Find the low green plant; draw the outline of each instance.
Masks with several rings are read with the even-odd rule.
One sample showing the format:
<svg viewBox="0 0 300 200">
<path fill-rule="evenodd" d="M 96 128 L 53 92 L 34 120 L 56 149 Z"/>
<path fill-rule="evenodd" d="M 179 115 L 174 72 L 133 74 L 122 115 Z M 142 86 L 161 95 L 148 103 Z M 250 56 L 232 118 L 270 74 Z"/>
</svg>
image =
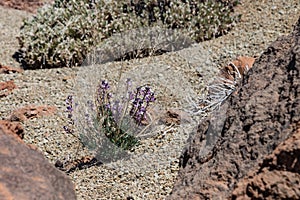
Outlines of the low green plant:
<svg viewBox="0 0 300 200">
<path fill-rule="evenodd" d="M 23 63 L 25 67 L 33 69 L 48 67 L 59 67 L 81 65 L 88 53 L 106 39 L 114 34 L 142 27 L 160 26 L 167 29 L 175 29 L 197 41 L 207 40 L 221 35 L 227 32 L 238 20 L 239 16 L 232 16 L 232 8 L 236 3 L 236 1 L 204 0 L 205 1 L 187 0 L 144 0 L 130 1 L 124 0 L 118 1 L 92 0 L 55 0 L 54 4 L 45 6 L 37 11 L 36 15 L 25 20 L 18 38 L 20 47 L 19 53 L 19 61 Z"/>
<path fill-rule="evenodd" d="M 104 80 L 98 84 L 94 102 L 87 102 L 88 108 L 86 113 L 84 113 L 85 119 L 74 119 L 73 116 L 74 108 L 72 96 L 68 96 L 66 100 L 69 125 L 64 127 L 66 132 L 76 137 L 73 127 L 76 123 L 74 125 L 74 120 L 80 120 L 80 123 L 85 123 L 85 127 L 94 127 L 93 130 L 80 130 L 79 139 L 83 145 L 96 152 L 99 161 L 103 161 L 112 160 L 121 156 L 123 157 L 126 152 L 131 151 L 140 144 L 141 139 L 147 136 L 147 132 L 149 132 L 151 125 L 154 121 L 148 111 L 150 106 L 156 99 L 153 91 L 147 86 L 138 86 L 134 92 L 131 87 L 131 80 L 127 78 L 126 85 L 126 91 L 121 99 L 115 99 L 110 91 L 110 86 L 108 82 Z"/>
</svg>

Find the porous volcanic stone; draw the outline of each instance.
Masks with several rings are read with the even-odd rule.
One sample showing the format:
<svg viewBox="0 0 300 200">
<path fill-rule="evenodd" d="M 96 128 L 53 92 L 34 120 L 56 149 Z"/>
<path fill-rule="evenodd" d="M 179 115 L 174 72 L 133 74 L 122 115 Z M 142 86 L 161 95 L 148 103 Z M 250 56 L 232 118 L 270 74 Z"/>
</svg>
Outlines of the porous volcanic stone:
<svg viewBox="0 0 300 200">
<path fill-rule="evenodd" d="M 300 127 L 291 137 L 282 143 L 276 148 L 272 154 L 266 157 L 261 165 L 258 169 L 253 172 L 251 172 L 242 180 L 237 184 L 237 186 L 233 192 L 233 199 L 238 199 L 242 200 L 247 199 L 300 199 L 300 159 Z"/>
<path fill-rule="evenodd" d="M 0 127 L 0 199 L 6 200 L 15 199 L 30 200 L 34 199 L 45 200 L 53 199 L 58 200 L 72 200 L 77 198 L 74 191 L 74 187 L 70 179 L 64 174 L 58 170 L 44 159 L 42 154 L 30 148 L 16 139 L 13 135 L 5 133 Z"/>
<path fill-rule="evenodd" d="M 225 112 L 224 118 L 217 116 L 205 120 L 199 125 L 197 133 L 190 136 L 189 144 L 182 154 L 180 161 L 180 171 L 169 199 L 224 199 L 241 197 L 260 197 L 265 200 L 263 192 L 268 191 L 272 193 L 283 194 L 285 188 L 293 192 L 292 196 L 280 196 L 288 198 L 300 199 L 299 190 L 300 176 L 294 166 L 298 166 L 299 153 L 295 152 L 298 157 L 294 157 L 292 150 L 286 151 L 286 156 L 281 156 L 275 149 L 279 144 L 292 137 L 297 130 L 297 125 L 300 121 L 300 23 L 300 19 L 290 35 L 279 38 L 271 44 L 254 64 L 253 67 L 245 77 L 236 93 L 229 98 L 228 102 L 229 106 Z M 244 178 L 251 173 L 256 176 L 246 181 L 245 185 L 253 185 L 252 192 L 247 192 L 244 184 L 239 185 L 240 180 L 245 182 Z M 203 154 L 203 150 L 212 138 L 213 134 L 213 146 L 208 152 Z M 267 170 L 265 174 L 258 171 L 261 164 L 261 170 Z M 267 159 L 267 155 L 273 155 L 273 159 Z M 268 190 L 269 186 L 276 186 L 273 190 Z M 224 123 L 215 123 L 224 119 Z M 272 194 L 268 194 L 268 198 L 272 199 Z M 218 124 L 218 129 L 211 125 Z M 276 161 L 275 157 L 280 158 L 280 162 Z M 236 186 L 236 191 L 231 195 Z M 280 181 L 280 177 L 285 180 Z M 266 179 L 266 183 L 261 182 Z"/>
<path fill-rule="evenodd" d="M 33 105 L 30 105 L 23 107 L 13 111 L 11 115 L 7 118 L 7 120 L 12 121 L 25 121 L 29 119 L 36 118 L 44 116 L 50 115 L 56 112 L 56 108 L 55 106 L 39 105 L 41 106 Z"/>
</svg>

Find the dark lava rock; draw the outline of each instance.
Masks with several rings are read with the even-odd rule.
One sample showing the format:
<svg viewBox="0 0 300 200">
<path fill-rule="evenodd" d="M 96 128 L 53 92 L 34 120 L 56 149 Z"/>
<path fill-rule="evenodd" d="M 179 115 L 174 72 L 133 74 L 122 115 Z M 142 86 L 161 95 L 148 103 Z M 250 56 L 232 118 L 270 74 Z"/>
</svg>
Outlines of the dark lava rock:
<svg viewBox="0 0 300 200">
<path fill-rule="evenodd" d="M 259 168 L 253 172 L 251 171 L 244 179 L 240 180 L 232 195 L 233 199 L 242 199 L 240 200 L 249 199 L 300 199 L 300 131 L 300 123 L 299 125 L 299 129 L 290 137 L 279 145 L 273 152 L 273 153 L 265 158 Z"/>
<path fill-rule="evenodd" d="M 18 140 L 11 134 L 6 133 L 0 128 L 0 200 L 10 200 L 8 199 L 25 200 L 29 199 L 48 200 L 52 199 L 59 200 L 71 200 L 76 199 L 73 183 L 71 181 L 67 176 L 58 170 L 44 159 L 43 155 L 27 146 Z"/>
<path fill-rule="evenodd" d="M 209 119 L 204 120 L 199 126 L 197 132 L 191 136 L 189 144 L 182 154 L 180 162 L 180 171 L 169 199 L 242 199 L 251 198 L 272 199 L 276 197 L 300 199 L 299 186 L 300 182 L 299 169 L 299 141 L 297 137 L 300 119 L 300 18 L 291 35 L 278 38 L 261 56 L 255 63 L 253 67 L 245 77 L 236 93 L 230 97 L 225 105 Z M 226 109 L 227 104 L 231 105 Z M 292 149 L 289 145 L 294 145 Z"/>
</svg>

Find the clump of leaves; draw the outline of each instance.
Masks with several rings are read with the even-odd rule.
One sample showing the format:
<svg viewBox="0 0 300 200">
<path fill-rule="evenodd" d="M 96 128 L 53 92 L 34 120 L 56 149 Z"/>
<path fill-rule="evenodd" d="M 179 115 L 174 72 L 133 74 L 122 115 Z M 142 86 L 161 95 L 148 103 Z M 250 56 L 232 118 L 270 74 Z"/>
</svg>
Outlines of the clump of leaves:
<svg viewBox="0 0 300 200">
<path fill-rule="evenodd" d="M 85 119 L 75 119 L 82 121 L 79 123 L 86 123 L 85 127 L 95 127 L 94 130 L 80 130 L 80 141 L 86 146 L 92 150 L 96 150 L 98 154 L 99 160 L 103 160 L 103 158 L 109 156 L 113 157 L 120 152 L 132 151 L 135 147 L 139 145 L 142 138 L 149 136 L 147 132 L 154 121 L 151 117 L 149 110 L 150 106 L 156 99 L 153 91 L 147 86 L 138 86 L 134 92 L 131 87 L 132 84 L 130 79 L 127 79 L 126 84 L 126 94 L 120 99 L 114 99 L 112 94 L 110 91 L 110 85 L 105 79 L 98 85 L 94 102 L 87 102 L 88 108 L 88 112 L 85 113 Z M 72 119 L 73 105 L 73 101 L 71 95 L 66 99 L 68 117 L 70 126 L 65 126 L 64 128 L 67 133 L 74 135 L 74 129 L 71 128 L 74 124 L 74 119 Z M 107 154 L 103 156 L 103 152 Z M 96 112 L 94 113 L 88 113 L 90 112 Z M 94 133 L 96 129 L 96 135 Z"/>
<path fill-rule="evenodd" d="M 144 0 L 130 1 L 124 0 L 120 1 L 88 0 L 56 0 L 52 5 L 48 5 L 41 8 L 35 16 L 25 20 L 19 38 L 20 49 L 18 53 L 20 61 L 28 68 L 59 67 L 80 65 L 84 60 L 88 53 L 96 46 L 100 45 L 102 41 L 115 34 L 141 27 L 161 26 L 162 28 L 175 29 L 186 34 L 194 40 L 199 41 L 207 40 L 221 35 L 227 32 L 238 20 L 239 16 L 232 16 L 232 8 L 236 3 L 236 1 L 206 0 L 202 1 L 190 0 Z"/>
</svg>

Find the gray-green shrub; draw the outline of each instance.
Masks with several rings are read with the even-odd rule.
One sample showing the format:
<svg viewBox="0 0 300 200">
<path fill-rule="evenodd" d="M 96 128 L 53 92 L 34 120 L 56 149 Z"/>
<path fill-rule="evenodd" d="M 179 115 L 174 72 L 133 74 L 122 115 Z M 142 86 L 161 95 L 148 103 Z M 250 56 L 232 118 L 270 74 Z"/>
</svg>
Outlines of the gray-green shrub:
<svg viewBox="0 0 300 200">
<path fill-rule="evenodd" d="M 119 1 L 97 0 L 55 0 L 54 4 L 45 6 L 37 11 L 36 15 L 24 21 L 19 38 L 20 49 L 19 52 L 22 62 L 29 68 L 59 67 L 80 65 L 91 50 L 113 34 L 141 27 L 158 26 L 169 29 L 178 29 L 182 34 L 186 34 L 194 40 L 199 41 L 207 40 L 221 35 L 227 32 L 235 23 L 240 16 L 232 16 L 232 8 L 236 1 L 204 0 L 200 1 L 192 0 L 136 0 L 136 2 L 124 0 Z"/>
</svg>

